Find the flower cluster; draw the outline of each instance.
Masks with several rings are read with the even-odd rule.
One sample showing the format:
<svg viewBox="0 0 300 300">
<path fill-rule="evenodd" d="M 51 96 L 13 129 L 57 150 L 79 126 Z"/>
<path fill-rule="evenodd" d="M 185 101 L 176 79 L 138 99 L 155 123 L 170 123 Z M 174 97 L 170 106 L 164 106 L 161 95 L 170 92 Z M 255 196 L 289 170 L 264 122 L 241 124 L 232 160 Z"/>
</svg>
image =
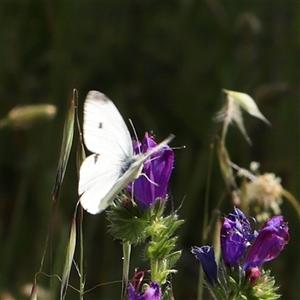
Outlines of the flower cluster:
<svg viewBox="0 0 300 300">
<path fill-rule="evenodd" d="M 132 279 L 127 288 L 127 292 L 128 296 L 127 300 L 160 300 L 162 295 L 160 287 L 158 283 L 154 281 L 152 281 L 148 284 L 143 284 L 141 288 L 141 285 L 144 278 L 145 272 L 146 271 L 138 271 L 138 269 L 135 269 L 134 275 Z"/>
<path fill-rule="evenodd" d="M 265 299 L 278 299 L 273 279 L 268 276 L 270 272 L 264 272 L 260 267 L 266 262 L 272 260 L 277 257 L 289 240 L 288 224 L 284 221 L 282 216 L 274 216 L 267 220 L 258 232 L 252 230 L 251 225 L 249 221 L 241 210 L 234 208 L 234 211 L 227 216 L 223 218 L 223 223 L 221 229 L 220 240 L 222 256 L 221 266 L 223 265 L 223 278 L 218 278 L 218 271 L 213 248 L 209 246 L 198 247 L 194 246 L 191 251 L 201 263 L 203 270 L 206 275 L 209 286 L 216 299 L 227 299 L 228 295 L 242 295 L 247 298 L 251 298 L 254 294 L 260 299 L 264 299 L 264 293 L 273 296 Z M 257 286 L 260 285 L 260 296 L 257 295 Z M 230 287 L 229 282 L 234 282 L 235 287 Z M 240 287 L 237 290 L 236 286 Z"/>
<path fill-rule="evenodd" d="M 269 218 L 271 214 L 272 215 L 277 215 L 281 214 L 281 209 L 280 207 L 283 202 L 283 198 L 285 194 L 285 190 L 281 184 L 281 178 L 277 177 L 275 174 L 271 173 L 258 174 L 259 163 L 255 162 L 251 162 L 249 171 L 245 169 L 241 168 L 237 173 L 237 175 L 245 179 L 241 181 L 240 194 L 241 198 L 241 202 L 244 207 L 249 207 L 251 212 L 255 212 L 256 218 L 257 221 L 262 222 Z"/>
<path fill-rule="evenodd" d="M 149 260 L 150 270 L 146 273 L 150 274 L 150 279 L 145 280 L 146 283 L 141 286 L 142 279 L 132 281 L 127 288 L 127 300 L 152 300 L 169 299 L 172 295 L 172 288 L 169 283 L 168 279 L 170 275 L 177 272 L 173 267 L 181 255 L 181 251 L 174 250 L 177 241 L 177 237 L 173 235 L 176 230 L 183 222 L 178 216 L 176 211 L 165 216 L 164 213 L 166 207 L 167 191 L 168 184 L 173 167 L 174 159 L 174 154 L 172 149 L 167 144 L 161 149 L 154 153 L 144 162 L 141 174 L 136 180 L 126 186 L 126 192 L 120 199 L 115 201 L 114 206 L 107 212 L 107 216 L 110 222 L 110 232 L 117 238 L 130 245 L 143 244 L 145 245 L 143 252 L 145 260 Z M 157 145 L 152 136 L 146 133 L 142 142 L 133 141 L 133 147 L 136 154 L 148 152 Z M 126 201 L 129 197 L 134 201 Z"/>
</svg>

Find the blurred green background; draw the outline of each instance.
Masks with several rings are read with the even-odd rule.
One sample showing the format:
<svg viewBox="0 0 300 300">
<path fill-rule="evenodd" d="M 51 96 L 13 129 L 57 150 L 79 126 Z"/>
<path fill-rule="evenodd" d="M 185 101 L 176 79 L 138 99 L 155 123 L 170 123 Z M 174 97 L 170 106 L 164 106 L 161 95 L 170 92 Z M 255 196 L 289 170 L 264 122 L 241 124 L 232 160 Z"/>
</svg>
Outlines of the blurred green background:
<svg viewBox="0 0 300 300">
<path fill-rule="evenodd" d="M 183 249 L 182 257 L 176 266 L 179 272 L 172 279 L 176 299 L 196 299 L 198 265 L 189 251 L 191 245 L 200 245 L 206 176 L 208 171 L 209 146 L 219 126 L 211 120 L 223 103 L 222 88 L 248 93 L 254 98 L 265 117 L 273 124 L 269 127 L 259 120 L 245 116 L 246 128 L 253 143 L 250 147 L 235 128 L 230 128 L 227 143 L 231 158 L 239 166 L 247 168 L 252 160 L 261 162 L 261 172 L 273 172 L 282 178 L 282 185 L 300 200 L 299 168 L 300 138 L 299 63 L 300 5 L 298 1 L 206 1 L 29 1 L 1 2 L 1 119 L 17 105 L 48 103 L 57 106 L 57 114 L 54 119 L 23 130 L 10 128 L 1 129 L 1 172 L 0 195 L 1 240 L 0 293 L 3 300 L 9 293 L 17 299 L 26 299 L 26 285 L 32 282 L 40 264 L 51 208 L 51 194 L 54 182 L 62 137 L 63 124 L 74 87 L 79 91 L 79 112 L 88 90 L 94 89 L 104 92 L 114 101 L 125 119 L 132 118 L 140 138 L 147 131 L 155 131 L 158 142 L 171 133 L 177 135 L 171 146 L 188 146 L 183 150 L 176 150 L 176 161 L 170 185 L 173 204 L 176 208 L 184 201 L 179 213 L 186 221 L 179 231 L 178 249 Z M 104 213 L 96 216 L 84 214 L 86 289 L 104 283 L 86 295 L 85 299 L 119 299 L 121 283 L 110 283 L 121 279 L 121 245 L 107 233 L 107 222 Z M 77 198 L 77 177 L 75 161 L 77 135 L 60 195 L 53 227 L 53 234 L 43 270 L 47 273 L 61 275 L 71 220 Z M 298 216 L 288 202 L 283 202 L 282 212 L 290 227 L 291 241 L 277 259 L 266 264 L 276 278 L 284 299 L 300 299 L 299 285 L 300 281 L 300 229 Z M 226 190 L 214 155 L 210 196 L 210 212 Z M 46 290 L 57 291 L 59 280 L 41 276 L 39 281 Z M 133 267 L 148 268 L 140 263 L 142 255 L 140 248 L 133 248 Z M 222 214 L 230 212 L 233 206 L 227 200 L 222 206 Z M 78 288 L 78 274 L 73 270 L 70 283 Z M 78 299 L 78 294 L 70 289 L 66 299 Z"/>
</svg>

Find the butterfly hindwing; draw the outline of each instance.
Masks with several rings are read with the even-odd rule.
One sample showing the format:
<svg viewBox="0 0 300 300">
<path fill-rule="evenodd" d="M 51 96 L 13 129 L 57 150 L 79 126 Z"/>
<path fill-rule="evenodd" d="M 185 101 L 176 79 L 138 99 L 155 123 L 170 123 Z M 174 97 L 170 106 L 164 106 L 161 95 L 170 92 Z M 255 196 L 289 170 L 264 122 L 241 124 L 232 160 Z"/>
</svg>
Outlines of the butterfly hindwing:
<svg viewBox="0 0 300 300">
<path fill-rule="evenodd" d="M 103 155 L 94 154 L 87 157 L 82 164 L 80 170 L 80 176 L 79 187 L 78 191 L 81 196 L 80 200 L 81 204 L 89 213 L 94 214 L 98 213 L 106 208 L 109 204 L 104 203 L 103 199 L 112 188 L 120 176 L 119 172 L 119 168 L 116 168 L 110 158 Z"/>
</svg>

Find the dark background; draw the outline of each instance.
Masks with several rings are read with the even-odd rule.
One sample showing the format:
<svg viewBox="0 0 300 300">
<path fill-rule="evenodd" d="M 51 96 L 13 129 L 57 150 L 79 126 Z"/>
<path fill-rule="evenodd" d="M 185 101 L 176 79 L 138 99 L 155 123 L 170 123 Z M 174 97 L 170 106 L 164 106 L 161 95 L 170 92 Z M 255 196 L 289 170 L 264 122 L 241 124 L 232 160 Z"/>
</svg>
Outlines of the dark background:
<svg viewBox="0 0 300 300">
<path fill-rule="evenodd" d="M 236 128 L 230 127 L 227 143 L 231 159 L 240 166 L 248 168 L 250 161 L 260 161 L 262 172 L 273 172 L 282 179 L 283 186 L 299 199 L 300 195 L 299 176 L 299 127 L 300 106 L 299 95 L 299 15 L 300 5 L 298 1 L 208 1 L 62 1 L 58 2 L 30 1 L 1 2 L 1 119 L 14 107 L 23 104 L 50 103 L 57 106 L 58 112 L 55 118 L 26 130 L 1 129 L 0 190 L 1 248 L 1 292 L 7 291 L 21 300 L 24 285 L 31 283 L 40 264 L 51 207 L 51 196 L 59 154 L 64 120 L 74 88 L 79 90 L 80 112 L 87 92 L 92 89 L 104 92 L 114 101 L 125 119 L 131 118 L 140 137 L 147 131 L 155 131 L 158 142 L 171 133 L 177 135 L 171 146 L 188 146 L 183 150 L 175 150 L 176 160 L 170 186 L 173 204 L 177 207 L 184 201 L 179 213 L 186 221 L 179 231 L 178 249 L 183 249 L 183 256 L 176 266 L 179 272 L 172 279 L 176 299 L 196 299 L 198 265 L 189 251 L 191 245 L 200 245 L 205 185 L 208 170 L 209 146 L 218 127 L 211 119 L 223 103 L 222 88 L 248 93 L 255 99 L 261 111 L 271 123 L 271 128 L 259 120 L 245 115 L 246 128 L 253 143 L 250 147 Z M 86 295 L 85 299 L 117 299 L 120 294 L 120 283 L 109 283 L 121 279 L 121 245 L 107 233 L 107 222 L 104 213 L 96 216 L 84 214 L 86 290 L 98 284 L 104 284 Z M 77 198 L 77 178 L 75 161 L 76 137 L 54 219 L 51 248 L 46 257 L 44 272 L 61 275 L 70 224 Z M 264 265 L 272 270 L 284 299 L 300 299 L 299 218 L 288 202 L 283 202 L 282 212 L 290 227 L 291 240 L 279 258 Z M 210 212 L 214 208 L 225 190 L 215 155 L 210 196 Z M 54 278 L 51 284 L 46 276 L 41 276 L 40 282 L 45 289 L 57 290 L 59 282 Z M 142 254 L 140 248 L 133 248 L 133 267 L 148 268 L 140 263 Z M 233 208 L 227 199 L 222 206 L 223 215 Z M 71 277 L 71 284 L 78 288 L 79 281 L 75 270 Z M 67 298 L 78 299 L 77 294 L 70 289 Z"/>
</svg>

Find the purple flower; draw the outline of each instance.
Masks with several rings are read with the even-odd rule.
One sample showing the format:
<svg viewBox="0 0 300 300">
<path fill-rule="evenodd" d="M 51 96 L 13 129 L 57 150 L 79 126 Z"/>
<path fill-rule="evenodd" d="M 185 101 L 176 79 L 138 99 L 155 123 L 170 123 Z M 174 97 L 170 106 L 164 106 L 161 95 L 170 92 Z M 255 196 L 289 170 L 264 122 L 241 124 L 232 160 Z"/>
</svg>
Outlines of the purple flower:
<svg viewBox="0 0 300 300">
<path fill-rule="evenodd" d="M 161 298 L 161 291 L 159 285 L 155 282 L 150 282 L 150 284 L 142 293 L 138 293 L 135 289 L 135 287 L 130 283 L 128 287 L 128 300 L 160 300 Z"/>
<path fill-rule="evenodd" d="M 208 281 L 212 286 L 216 280 L 217 282 L 217 265 L 215 261 L 215 257 L 214 250 L 212 247 L 208 246 L 196 247 L 198 246 L 193 246 L 191 250 L 192 254 L 194 254 L 196 258 L 200 261 L 204 272 L 206 275 Z"/>
<path fill-rule="evenodd" d="M 224 262 L 233 266 L 237 269 L 238 261 L 244 253 L 246 249 L 250 244 L 250 242 L 254 237 L 255 235 L 252 231 L 250 223 L 242 211 L 237 208 L 234 208 L 234 212 L 229 214 L 227 217 L 224 217 L 223 222 L 221 229 L 221 247 L 222 255 Z"/>
<path fill-rule="evenodd" d="M 141 176 L 138 177 L 134 182 L 127 185 L 126 188 L 129 192 L 132 192 L 135 198 L 143 208 L 147 207 L 151 204 L 158 198 L 165 199 L 167 192 L 167 187 L 173 166 L 174 160 L 174 154 L 171 148 L 167 144 L 159 151 L 155 153 L 147 160 L 144 163 Z M 133 141 L 134 152 L 137 154 L 141 153 L 145 153 L 157 145 L 157 144 L 149 134 L 145 132 L 145 136 L 141 143 L 136 141 Z"/>
<path fill-rule="evenodd" d="M 265 262 L 269 261 L 277 257 L 289 240 L 288 226 L 286 222 L 283 221 L 283 216 L 274 216 L 266 221 L 255 240 L 254 241 L 247 254 L 244 261 L 243 268 L 245 270 L 251 267 L 259 267 Z"/>
</svg>

